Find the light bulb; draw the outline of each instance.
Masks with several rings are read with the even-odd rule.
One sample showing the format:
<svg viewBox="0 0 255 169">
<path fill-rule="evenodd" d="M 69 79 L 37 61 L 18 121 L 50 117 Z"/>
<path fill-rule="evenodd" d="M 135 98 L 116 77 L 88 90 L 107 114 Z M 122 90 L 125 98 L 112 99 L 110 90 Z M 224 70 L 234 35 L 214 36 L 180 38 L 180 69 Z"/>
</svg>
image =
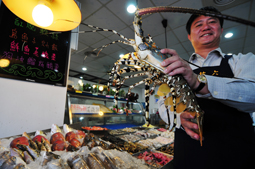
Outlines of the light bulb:
<svg viewBox="0 0 255 169">
<path fill-rule="evenodd" d="M 48 7 L 42 4 L 39 4 L 33 9 L 32 14 L 33 20 L 39 25 L 43 27 L 45 27 L 50 26 L 53 22 L 53 14 L 52 10 Z"/>
<path fill-rule="evenodd" d="M 127 9 L 128 12 L 130 13 L 134 13 L 136 11 L 136 7 L 133 5 L 129 5 Z"/>
<path fill-rule="evenodd" d="M 8 67 L 10 63 L 11 62 L 7 59 L 0 59 L 0 67 Z"/>
<path fill-rule="evenodd" d="M 225 35 L 224 37 L 226 38 L 229 38 L 233 36 L 233 33 L 230 32 L 226 34 Z"/>
<path fill-rule="evenodd" d="M 102 86 L 100 86 L 99 89 L 101 91 L 103 91 L 104 87 Z"/>
</svg>

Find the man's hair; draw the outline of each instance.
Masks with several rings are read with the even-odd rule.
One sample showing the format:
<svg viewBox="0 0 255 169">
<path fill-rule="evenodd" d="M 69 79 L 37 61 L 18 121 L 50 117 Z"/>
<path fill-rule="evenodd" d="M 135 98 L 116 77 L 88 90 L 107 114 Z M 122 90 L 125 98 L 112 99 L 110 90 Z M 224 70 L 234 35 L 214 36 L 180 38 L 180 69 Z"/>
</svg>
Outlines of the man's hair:
<svg viewBox="0 0 255 169">
<path fill-rule="evenodd" d="M 188 33 L 189 35 L 190 33 L 190 29 L 193 22 L 197 17 L 201 16 L 202 15 L 192 14 L 188 21 L 186 25 L 186 29 Z M 207 11 L 211 11 L 216 13 L 221 14 L 221 12 L 215 8 L 211 6 L 205 6 L 207 7 L 200 8 L 200 10 Z M 218 18 L 220 22 L 221 28 L 223 27 L 223 20 L 224 22 L 223 18 L 215 17 Z"/>
</svg>

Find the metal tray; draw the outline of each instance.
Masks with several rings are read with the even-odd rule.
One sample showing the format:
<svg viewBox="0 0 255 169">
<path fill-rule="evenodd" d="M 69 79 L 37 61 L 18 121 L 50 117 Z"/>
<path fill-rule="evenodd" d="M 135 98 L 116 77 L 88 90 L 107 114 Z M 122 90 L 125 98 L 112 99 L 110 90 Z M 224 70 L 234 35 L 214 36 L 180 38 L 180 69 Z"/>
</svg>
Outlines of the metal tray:
<svg viewBox="0 0 255 169">
<path fill-rule="evenodd" d="M 122 131 L 121 129 L 116 129 L 118 130 L 112 130 L 108 133 L 114 136 L 122 135 L 129 134 L 129 132 Z M 115 132 L 117 133 L 114 133 Z"/>
<path fill-rule="evenodd" d="M 115 136 L 125 141 L 129 142 L 129 141 L 134 143 L 140 141 L 140 140 L 144 140 L 144 137 L 141 137 L 141 136 L 128 133 L 128 134 L 121 135 Z M 130 135 L 136 137 L 138 137 L 138 139 L 134 141 L 126 140 L 120 137 L 125 136 L 127 135 L 127 137 Z"/>
<path fill-rule="evenodd" d="M 96 135 L 105 135 L 109 134 L 109 130 L 110 132 L 109 128 L 108 130 L 88 130 L 81 128 L 81 130 L 89 134 L 90 133 L 92 133 Z"/>
<path fill-rule="evenodd" d="M 174 143 L 170 143 L 170 144 L 163 145 L 162 147 L 155 149 L 158 151 L 166 154 L 173 155 L 174 155 L 174 149 L 173 151 L 174 145 Z M 169 153 L 165 151 L 164 151 L 167 147 L 168 149 L 168 146 L 170 151 Z M 171 145 L 172 147 L 171 149 L 170 147 Z"/>
</svg>

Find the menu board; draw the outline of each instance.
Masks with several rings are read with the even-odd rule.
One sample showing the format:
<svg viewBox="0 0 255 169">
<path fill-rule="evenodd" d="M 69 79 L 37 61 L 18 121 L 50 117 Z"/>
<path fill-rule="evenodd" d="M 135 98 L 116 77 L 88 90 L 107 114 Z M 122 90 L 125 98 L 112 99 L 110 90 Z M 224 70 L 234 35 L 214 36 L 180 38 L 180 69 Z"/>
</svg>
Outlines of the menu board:
<svg viewBox="0 0 255 169">
<path fill-rule="evenodd" d="M 49 84 L 59 86 L 66 86 L 70 44 L 71 31 L 63 32 L 59 33 L 46 30 L 35 26 L 30 24 L 18 17 L 14 14 L 1 2 L 0 11 L 0 77 L 15 79 L 46 84 Z"/>
</svg>

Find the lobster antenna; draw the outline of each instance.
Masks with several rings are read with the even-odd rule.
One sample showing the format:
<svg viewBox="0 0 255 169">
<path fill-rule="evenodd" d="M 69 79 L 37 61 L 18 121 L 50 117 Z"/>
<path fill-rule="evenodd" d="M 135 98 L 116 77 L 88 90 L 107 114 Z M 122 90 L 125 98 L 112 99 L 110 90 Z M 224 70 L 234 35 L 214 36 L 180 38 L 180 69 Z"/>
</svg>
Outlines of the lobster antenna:
<svg viewBox="0 0 255 169">
<path fill-rule="evenodd" d="M 210 11 L 206 11 L 190 8 L 177 7 L 173 7 L 165 6 L 167 7 L 161 6 L 157 6 L 159 7 L 154 7 L 139 9 L 137 12 L 138 16 L 141 16 L 155 13 L 164 12 L 170 12 L 183 13 L 187 13 L 199 15 L 203 15 L 217 17 L 232 21 L 233 21 L 247 25 L 249 25 L 255 27 L 255 22 L 251 21 L 236 17 L 224 14 L 220 14 L 215 12 Z"/>
<path fill-rule="evenodd" d="M 123 39 L 129 42 L 130 44 L 132 41 L 132 40 L 127 38 L 123 35 L 118 33 L 117 31 L 109 29 L 105 29 L 91 25 L 87 24 L 81 22 L 81 24 L 85 25 L 89 27 L 97 29 L 96 31 L 95 29 L 95 32 L 100 31 L 111 32 L 117 35 Z M 87 31 L 83 32 L 86 33 L 86 32 Z"/>
<path fill-rule="evenodd" d="M 97 56 L 99 55 L 99 54 L 102 50 L 110 45 L 120 42 L 118 43 L 122 43 L 126 45 L 133 46 L 131 43 L 125 41 L 117 40 L 115 41 L 114 41 L 108 44 L 104 45 L 98 48 L 93 49 L 93 51 L 95 51 L 99 49 L 100 48 L 99 53 L 98 51 Z"/>
</svg>

